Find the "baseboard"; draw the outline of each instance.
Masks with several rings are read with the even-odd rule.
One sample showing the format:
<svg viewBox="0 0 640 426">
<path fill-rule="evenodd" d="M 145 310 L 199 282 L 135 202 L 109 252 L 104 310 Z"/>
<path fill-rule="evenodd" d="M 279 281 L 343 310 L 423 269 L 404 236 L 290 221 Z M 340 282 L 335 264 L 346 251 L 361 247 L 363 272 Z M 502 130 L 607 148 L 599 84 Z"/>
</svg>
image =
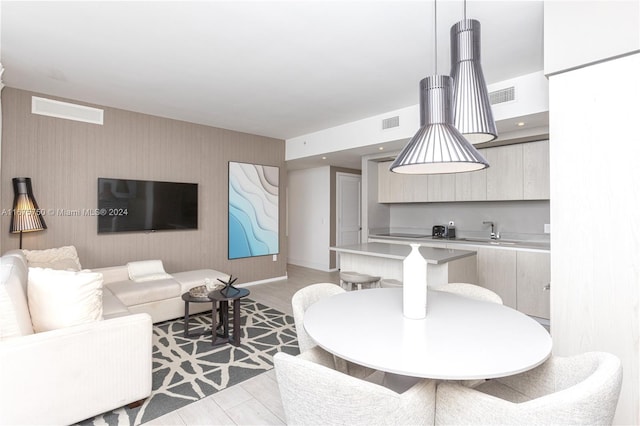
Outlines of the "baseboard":
<svg viewBox="0 0 640 426">
<path fill-rule="evenodd" d="M 332 270 L 327 268 L 327 265 L 301 260 L 293 259 L 290 256 L 287 260 L 287 263 L 292 265 L 299 266 L 326 272 L 331 272 Z"/>
<path fill-rule="evenodd" d="M 255 285 L 263 284 L 276 281 L 285 280 L 289 277 L 286 274 L 285 276 L 275 277 L 262 280 L 253 281 L 236 285 L 234 286 L 237 287 L 249 287 Z"/>
</svg>

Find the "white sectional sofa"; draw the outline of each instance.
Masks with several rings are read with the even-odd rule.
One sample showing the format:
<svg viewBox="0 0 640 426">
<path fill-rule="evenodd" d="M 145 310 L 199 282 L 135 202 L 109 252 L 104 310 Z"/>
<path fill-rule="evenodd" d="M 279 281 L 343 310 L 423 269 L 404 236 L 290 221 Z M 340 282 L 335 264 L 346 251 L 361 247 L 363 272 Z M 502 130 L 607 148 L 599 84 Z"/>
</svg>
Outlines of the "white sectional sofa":
<svg viewBox="0 0 640 426">
<path fill-rule="evenodd" d="M 169 278 L 143 282 L 135 282 L 130 280 L 127 265 L 94 269 L 91 271 L 102 273 L 104 279 L 103 298 L 104 307 L 111 316 L 124 315 L 132 313 L 146 313 L 150 315 L 154 323 L 176 318 L 184 315 L 184 302 L 181 298 L 182 294 L 197 286 L 204 284 L 206 278 L 215 283 L 219 283 L 218 278 L 224 281 L 229 279 L 229 275 L 212 269 L 204 269 L 174 273 Z M 211 304 L 205 303 L 197 303 L 190 306 L 190 313 L 196 313 L 211 310 Z"/>
<path fill-rule="evenodd" d="M 184 304 L 180 295 L 192 287 L 203 284 L 205 278 L 216 279 L 227 279 L 228 275 L 212 270 L 191 271 L 174 274 L 172 278 L 146 282 L 136 282 L 129 280 L 126 266 L 97 269 L 103 275 L 101 319 L 47 331 L 34 332 L 36 325 L 29 307 L 29 265 L 22 251 L 14 250 L 2 256 L 0 275 L 0 425 L 35 424 L 71 424 L 145 398 L 150 395 L 152 383 L 152 323 L 183 316 Z M 192 305 L 190 312 L 196 312 L 212 308 L 207 302 Z"/>
</svg>

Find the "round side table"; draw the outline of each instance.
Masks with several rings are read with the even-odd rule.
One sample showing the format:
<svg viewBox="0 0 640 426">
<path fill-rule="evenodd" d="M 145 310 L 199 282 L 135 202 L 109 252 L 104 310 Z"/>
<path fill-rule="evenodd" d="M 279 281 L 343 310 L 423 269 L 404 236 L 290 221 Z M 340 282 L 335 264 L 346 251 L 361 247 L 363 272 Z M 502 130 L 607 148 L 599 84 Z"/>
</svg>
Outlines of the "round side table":
<svg viewBox="0 0 640 426">
<path fill-rule="evenodd" d="M 188 338 L 197 337 L 207 334 L 210 330 L 206 330 L 200 333 L 190 334 L 189 331 L 189 303 L 212 303 L 212 317 L 215 318 L 215 302 L 206 296 L 202 297 L 198 297 L 192 296 L 188 291 L 180 296 L 185 303 L 184 330 L 184 337 Z M 213 328 L 211 332 L 215 335 L 215 319 L 213 321 Z"/>
<path fill-rule="evenodd" d="M 217 333 L 216 315 L 212 314 L 212 327 L 214 331 L 212 334 L 212 345 L 215 346 L 230 343 L 236 346 L 240 346 L 241 331 L 240 328 L 240 300 L 250 294 L 250 291 L 244 288 L 229 288 L 228 293 L 223 290 L 219 290 L 209 293 L 208 297 L 213 303 L 213 312 L 215 312 L 216 304 L 219 304 L 218 308 L 220 325 L 222 329 L 222 333 Z M 230 335 L 229 326 L 229 302 L 233 302 L 233 318 L 232 325 L 233 331 Z"/>
</svg>

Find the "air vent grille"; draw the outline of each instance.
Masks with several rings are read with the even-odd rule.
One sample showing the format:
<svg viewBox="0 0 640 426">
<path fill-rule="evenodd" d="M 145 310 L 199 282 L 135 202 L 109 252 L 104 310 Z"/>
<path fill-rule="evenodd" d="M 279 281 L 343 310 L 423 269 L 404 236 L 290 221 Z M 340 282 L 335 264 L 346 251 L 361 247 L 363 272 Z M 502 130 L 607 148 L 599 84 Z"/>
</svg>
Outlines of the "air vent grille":
<svg viewBox="0 0 640 426">
<path fill-rule="evenodd" d="M 515 100 L 515 88 L 514 86 L 503 89 L 498 90 L 489 93 L 490 104 L 493 105 L 508 102 Z"/>
<path fill-rule="evenodd" d="M 71 120 L 95 124 L 103 125 L 103 110 L 95 108 L 64 102 L 32 96 L 32 113 L 35 114 Z"/>
<path fill-rule="evenodd" d="M 382 130 L 384 130 L 392 128 L 399 127 L 399 116 L 396 116 L 388 118 L 382 120 Z"/>
</svg>

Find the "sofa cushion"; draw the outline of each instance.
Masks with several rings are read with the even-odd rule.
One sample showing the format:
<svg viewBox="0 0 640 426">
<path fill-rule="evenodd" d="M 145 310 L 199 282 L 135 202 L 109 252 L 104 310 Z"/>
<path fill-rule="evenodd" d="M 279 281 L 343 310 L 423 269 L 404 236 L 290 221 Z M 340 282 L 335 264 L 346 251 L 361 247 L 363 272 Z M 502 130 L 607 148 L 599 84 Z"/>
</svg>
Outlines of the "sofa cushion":
<svg viewBox="0 0 640 426">
<path fill-rule="evenodd" d="M 197 286 L 205 284 L 205 280 L 210 278 L 212 285 L 221 284 L 218 278 L 226 282 L 229 278 L 229 275 L 212 269 L 202 269 L 198 270 L 194 270 L 176 273 L 172 274 L 173 278 L 180 283 L 181 289 L 180 294 L 184 293 Z"/>
<path fill-rule="evenodd" d="M 102 319 L 102 289 L 103 281 L 102 274 L 84 271 L 68 271 L 40 268 L 29 268 L 28 283 L 28 303 L 34 330 L 40 332 L 77 325 Z"/>
<path fill-rule="evenodd" d="M 81 266 L 75 246 L 63 246 L 65 247 L 54 248 L 43 250 L 23 250 L 30 267 L 34 267 L 49 268 L 59 270 L 68 270 L 77 271 L 81 270 Z"/>
<path fill-rule="evenodd" d="M 177 297 L 181 296 L 180 289 L 180 284 L 173 279 L 158 280 L 142 282 L 134 282 L 129 280 L 110 283 L 107 284 L 108 287 L 115 296 L 128 307 Z"/>
<path fill-rule="evenodd" d="M 142 282 L 159 280 L 171 278 L 171 275 L 167 274 L 164 269 L 163 264 L 161 260 L 149 260 L 145 261 L 129 262 L 127 265 L 130 279 L 136 282 Z"/>
<path fill-rule="evenodd" d="M 27 280 L 27 267 L 23 255 L 4 255 L 2 259 L 0 271 L 0 340 L 31 334 L 33 334 L 33 328 L 29 311 L 26 294 Z"/>
<path fill-rule="evenodd" d="M 131 313 L 124 304 L 110 291 L 108 287 L 103 286 L 103 293 L 102 297 L 103 307 L 103 319 L 109 319 L 122 316 L 128 315 Z"/>
</svg>

